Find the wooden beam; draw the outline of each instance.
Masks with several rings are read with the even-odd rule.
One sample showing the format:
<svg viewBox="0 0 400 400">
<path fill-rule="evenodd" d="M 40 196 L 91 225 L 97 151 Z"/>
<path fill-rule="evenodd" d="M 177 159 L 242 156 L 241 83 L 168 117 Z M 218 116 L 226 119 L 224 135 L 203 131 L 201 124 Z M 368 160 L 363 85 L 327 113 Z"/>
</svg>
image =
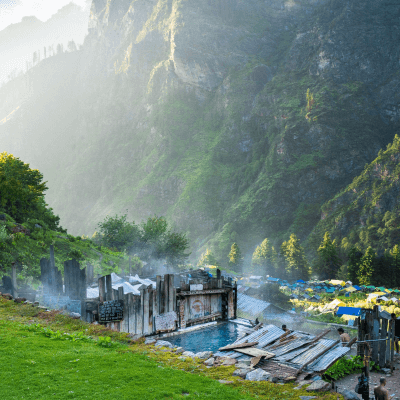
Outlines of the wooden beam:
<svg viewBox="0 0 400 400">
<path fill-rule="evenodd" d="M 264 350 L 256 348 L 252 347 L 254 348 L 241 348 L 235 349 L 235 351 L 251 356 L 255 357 L 259 357 L 260 356 L 265 358 L 266 359 L 267 359 L 275 357 L 275 354 L 273 353 L 268 352 Z"/>
<path fill-rule="evenodd" d="M 219 351 L 230 350 L 241 348 L 243 348 L 255 346 L 259 343 L 257 342 L 249 342 L 251 343 L 247 343 L 233 344 L 229 345 L 219 348 Z"/>
</svg>

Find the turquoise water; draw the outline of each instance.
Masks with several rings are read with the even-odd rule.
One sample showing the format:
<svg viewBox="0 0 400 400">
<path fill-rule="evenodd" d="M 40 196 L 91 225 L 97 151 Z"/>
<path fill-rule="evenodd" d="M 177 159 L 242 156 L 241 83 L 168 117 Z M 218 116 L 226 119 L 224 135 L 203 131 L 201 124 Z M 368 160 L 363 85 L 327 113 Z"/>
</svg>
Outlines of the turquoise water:
<svg viewBox="0 0 400 400">
<path fill-rule="evenodd" d="M 217 351 L 219 348 L 233 343 L 238 337 L 239 332 L 238 325 L 234 323 L 221 323 L 210 327 L 166 338 L 164 339 L 177 346 L 182 347 L 187 351 L 197 352 L 206 351 Z"/>
</svg>

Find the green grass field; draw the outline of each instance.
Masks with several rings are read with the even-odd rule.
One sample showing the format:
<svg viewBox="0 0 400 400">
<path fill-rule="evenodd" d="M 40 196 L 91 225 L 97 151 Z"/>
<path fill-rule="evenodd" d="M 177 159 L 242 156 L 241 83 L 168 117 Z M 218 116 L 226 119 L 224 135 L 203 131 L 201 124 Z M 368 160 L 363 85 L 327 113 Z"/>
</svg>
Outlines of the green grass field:
<svg viewBox="0 0 400 400">
<path fill-rule="evenodd" d="M 101 326 L 94 326 L 54 313 L 41 312 L 35 306 L 19 305 L 0 297 L 0 400 L 30 399 L 34 400 L 51 399 L 196 399 L 259 399 L 284 400 L 299 399 L 299 395 L 310 395 L 303 390 L 293 390 L 293 384 L 278 385 L 267 382 L 250 382 L 231 376 L 236 367 L 221 367 L 207 369 L 201 360 L 182 359 L 176 354 L 166 350 L 156 350 L 154 346 L 144 345 L 143 340 L 131 344 L 126 335 L 108 330 Z M 103 337 L 111 337 L 114 342 L 113 347 L 103 347 L 99 345 Z M 65 340 L 64 332 L 83 335 L 81 340 Z M 318 395 L 318 399 L 331 400 L 338 398 L 333 394 Z M 42 332 L 51 330 L 59 334 L 47 336 Z M 220 383 L 219 379 L 232 381 L 229 385 Z"/>
</svg>

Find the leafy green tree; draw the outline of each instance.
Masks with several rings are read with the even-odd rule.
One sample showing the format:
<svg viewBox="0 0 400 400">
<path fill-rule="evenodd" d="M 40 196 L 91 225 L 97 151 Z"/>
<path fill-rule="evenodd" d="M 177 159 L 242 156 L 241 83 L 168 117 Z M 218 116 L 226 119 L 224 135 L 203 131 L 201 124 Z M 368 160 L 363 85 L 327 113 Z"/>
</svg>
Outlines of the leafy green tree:
<svg viewBox="0 0 400 400">
<path fill-rule="evenodd" d="M 233 270 L 237 272 L 241 272 L 242 270 L 243 262 L 243 258 L 241 254 L 241 252 L 237 244 L 233 243 L 231 247 L 231 249 L 228 255 L 229 261 L 229 267 Z"/>
<path fill-rule="evenodd" d="M 59 222 L 59 217 L 54 215 L 51 208 L 48 208 L 44 198 L 44 192 L 48 189 L 45 182 L 43 182 L 43 175 L 37 170 L 32 169 L 22 161 L 10 154 L 4 152 L 0 154 L 0 210 L 8 214 L 19 223 L 23 223 L 35 219 L 41 221 L 43 225 L 50 229 L 64 231 L 58 226 Z"/>
<path fill-rule="evenodd" d="M 330 237 L 329 232 L 326 232 L 320 246 L 317 251 L 317 257 L 313 265 L 312 269 L 314 273 L 318 275 L 320 279 L 324 280 L 327 279 L 331 279 L 335 277 L 341 265 L 341 261 L 338 255 L 338 249 L 336 243 L 336 239 L 332 241 Z"/>
<path fill-rule="evenodd" d="M 212 250 L 207 249 L 206 250 L 201 256 L 197 264 L 197 266 L 202 267 L 207 266 L 205 265 L 219 266 L 219 263 L 211 251 Z"/>
<path fill-rule="evenodd" d="M 252 257 L 252 265 L 254 270 L 258 270 L 264 275 L 268 274 L 269 275 L 274 275 L 275 270 L 273 260 L 276 256 L 276 251 L 273 255 L 273 249 L 270 244 L 266 237 L 260 245 L 256 247 Z"/>
<path fill-rule="evenodd" d="M 141 235 L 138 226 L 134 222 L 130 223 L 127 220 L 127 215 L 117 216 L 114 217 L 108 216 L 103 221 L 98 224 L 99 230 L 99 235 L 101 238 L 101 244 L 107 247 L 115 249 L 119 251 L 125 251 L 137 245 L 141 240 Z"/>
<path fill-rule="evenodd" d="M 304 250 L 300 244 L 300 241 L 295 234 L 291 234 L 289 241 L 285 242 L 281 245 L 281 251 L 284 257 L 285 261 L 286 270 L 286 274 L 288 278 L 293 280 L 302 279 L 306 280 L 309 276 L 309 270 L 308 263 L 304 254 Z"/>
<path fill-rule="evenodd" d="M 150 261 L 155 259 L 163 260 L 170 265 L 178 265 L 183 263 L 191 255 L 184 252 L 189 248 L 189 243 L 185 234 L 173 231 L 168 227 L 168 223 L 164 217 L 150 217 L 138 227 L 135 222 L 129 223 L 126 215 L 120 216 L 116 215 L 115 217 L 111 217 L 107 216 L 104 221 L 98 224 L 99 232 L 94 235 L 95 240 L 101 243 L 102 245 L 132 254 L 137 253 L 141 260 Z"/>
<path fill-rule="evenodd" d="M 368 247 L 364 255 L 361 259 L 360 267 L 358 273 L 358 280 L 361 285 L 365 285 L 367 286 L 372 284 L 372 280 L 374 273 L 374 263 L 376 255 L 372 247 Z"/>
<path fill-rule="evenodd" d="M 348 277 L 353 284 L 359 284 L 359 273 L 360 267 L 362 260 L 362 254 L 358 248 L 356 247 L 352 247 L 349 252 L 348 257 Z"/>
</svg>

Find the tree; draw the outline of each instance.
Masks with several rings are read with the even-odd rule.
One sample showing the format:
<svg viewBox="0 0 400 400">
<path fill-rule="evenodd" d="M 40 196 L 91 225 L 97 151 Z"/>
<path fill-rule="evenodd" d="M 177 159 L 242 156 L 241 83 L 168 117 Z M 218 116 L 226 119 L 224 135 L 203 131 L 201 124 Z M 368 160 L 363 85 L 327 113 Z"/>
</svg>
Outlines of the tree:
<svg viewBox="0 0 400 400">
<path fill-rule="evenodd" d="M 305 257 L 304 250 L 300 244 L 300 241 L 295 234 L 291 234 L 289 241 L 282 243 L 281 250 L 285 260 L 286 272 L 288 278 L 293 280 L 304 279 L 304 280 L 308 279 L 309 274 L 309 270 L 307 261 Z"/>
<path fill-rule="evenodd" d="M 206 249 L 206 250 L 201 256 L 197 264 L 197 266 L 202 267 L 209 265 L 214 266 L 219 266 L 219 263 L 213 254 L 209 249 Z"/>
<path fill-rule="evenodd" d="M 400 249 L 399 245 L 396 244 L 390 252 L 390 253 L 392 260 L 392 282 L 392 287 L 396 286 L 400 286 Z"/>
<path fill-rule="evenodd" d="M 60 44 L 57 45 L 57 49 L 56 47 L 57 54 L 59 54 L 63 53 L 63 44 L 58 43 Z"/>
<path fill-rule="evenodd" d="M 373 249 L 369 246 L 366 251 L 364 255 L 361 259 L 361 261 L 358 273 L 358 280 L 361 285 L 367 285 L 365 286 L 371 285 L 372 281 L 372 278 L 374 274 L 374 263 L 376 254 L 375 253 Z"/>
<path fill-rule="evenodd" d="M 114 217 L 107 216 L 104 221 L 98 224 L 99 230 L 95 240 L 108 247 L 117 249 L 119 251 L 125 251 L 131 254 L 137 254 L 144 261 L 163 260 L 170 265 L 175 265 L 183 263 L 189 256 L 190 254 L 185 253 L 190 246 L 185 234 L 175 232 L 168 228 L 168 223 L 164 217 L 151 217 L 140 225 L 136 225 L 135 222 L 128 223 L 126 214 L 120 217 L 117 215 Z"/>
<path fill-rule="evenodd" d="M 329 232 L 326 232 L 320 246 L 317 251 L 317 257 L 312 269 L 314 273 L 318 275 L 320 279 L 324 280 L 327 279 L 331 279 L 335 277 L 340 267 L 341 263 L 338 254 L 338 249 L 336 243 L 336 239 L 332 241 L 330 237 Z"/>
<path fill-rule="evenodd" d="M 358 284 L 359 282 L 359 271 L 361 263 L 362 255 L 362 254 L 357 247 L 352 247 L 348 255 L 348 277 L 353 284 Z"/>
<path fill-rule="evenodd" d="M 52 209 L 48 209 L 44 199 L 44 193 L 47 189 L 46 182 L 43 182 L 43 175 L 37 170 L 32 170 L 29 166 L 19 159 L 5 152 L 0 154 L 0 208 L 21 224 L 28 219 L 40 219 L 51 229 L 63 229 L 58 227 L 59 218 L 53 214 Z"/>
<path fill-rule="evenodd" d="M 44 49 L 44 58 L 46 58 L 46 47 L 45 45 L 43 51 Z"/>
<path fill-rule="evenodd" d="M 33 55 L 33 65 L 35 65 L 37 61 L 37 52 L 34 52 Z"/>
<path fill-rule="evenodd" d="M 74 40 L 70 40 L 72 41 L 69 41 L 67 46 L 69 51 L 72 52 L 77 50 L 76 44 L 75 44 Z"/>
<path fill-rule="evenodd" d="M 240 250 L 237 244 L 233 243 L 231 247 L 231 249 L 228 255 L 230 268 L 237 272 L 241 272 L 243 263 L 243 258 L 241 254 Z"/>
<path fill-rule="evenodd" d="M 252 265 L 262 273 L 262 275 L 274 275 L 275 270 L 273 260 L 274 256 L 273 251 L 267 238 L 266 237 L 260 245 L 256 247 L 252 257 Z"/>
</svg>

